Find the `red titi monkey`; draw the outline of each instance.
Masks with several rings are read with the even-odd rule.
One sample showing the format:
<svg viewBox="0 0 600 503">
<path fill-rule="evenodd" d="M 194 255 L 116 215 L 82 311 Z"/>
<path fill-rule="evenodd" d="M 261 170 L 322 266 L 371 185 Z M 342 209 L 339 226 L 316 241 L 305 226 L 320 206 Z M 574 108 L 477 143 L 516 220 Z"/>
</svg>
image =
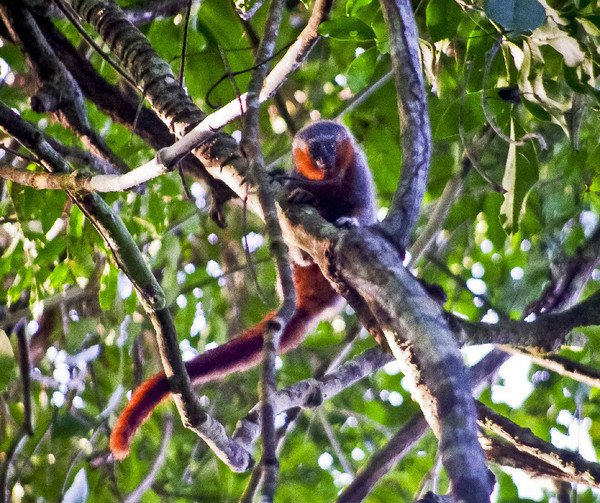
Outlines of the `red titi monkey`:
<svg viewBox="0 0 600 503">
<path fill-rule="evenodd" d="M 350 220 L 364 226 L 375 222 L 375 208 L 372 176 L 363 154 L 348 129 L 334 121 L 317 121 L 300 130 L 293 139 L 294 168 L 286 185 L 311 202 L 322 216 L 330 222 L 346 226 Z M 296 311 L 285 328 L 281 338 L 280 351 L 285 352 L 297 346 L 309 331 L 331 311 L 339 307 L 341 298 L 322 274 L 317 264 L 292 264 L 296 296 Z M 222 378 L 233 372 L 249 369 L 260 363 L 264 328 L 273 313 L 269 313 L 259 324 L 223 345 L 205 352 L 185 363 L 187 371 L 193 384 L 197 385 Z M 110 448 L 115 458 L 121 460 L 128 455 L 132 439 L 136 431 L 159 403 L 170 394 L 169 385 L 163 371 L 143 382 L 135 391 L 130 401 L 118 419 L 110 438 Z"/>
</svg>

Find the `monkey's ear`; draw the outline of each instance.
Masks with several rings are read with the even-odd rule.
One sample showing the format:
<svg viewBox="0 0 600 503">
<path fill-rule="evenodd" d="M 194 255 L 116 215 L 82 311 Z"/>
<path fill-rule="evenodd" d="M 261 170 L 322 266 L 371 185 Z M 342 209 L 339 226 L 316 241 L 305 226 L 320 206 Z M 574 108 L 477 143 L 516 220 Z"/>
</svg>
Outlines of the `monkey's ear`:
<svg viewBox="0 0 600 503">
<path fill-rule="evenodd" d="M 340 171 L 346 170 L 350 165 L 354 158 L 356 152 L 356 148 L 354 144 L 350 138 L 346 137 L 338 141 L 336 148 L 336 165 Z"/>
</svg>

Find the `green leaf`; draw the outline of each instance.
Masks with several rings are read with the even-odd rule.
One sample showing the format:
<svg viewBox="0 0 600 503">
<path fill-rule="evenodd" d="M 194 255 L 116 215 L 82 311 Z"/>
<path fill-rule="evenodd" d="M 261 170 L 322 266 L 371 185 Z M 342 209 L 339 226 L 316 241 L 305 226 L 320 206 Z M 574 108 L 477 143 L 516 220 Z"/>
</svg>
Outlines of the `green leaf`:
<svg viewBox="0 0 600 503">
<path fill-rule="evenodd" d="M 537 102 L 529 101 L 526 97 L 522 97 L 522 101 L 521 102 L 526 109 L 535 117 L 540 120 L 547 121 L 552 121 L 552 115 L 548 112 Z"/>
<path fill-rule="evenodd" d="M 100 286 L 98 295 L 100 307 L 105 311 L 110 310 L 113 306 L 117 295 L 118 285 L 118 272 L 116 268 L 107 264 L 100 279 Z"/>
<path fill-rule="evenodd" d="M 348 0 L 346 4 L 346 13 L 348 16 L 352 16 L 356 14 L 360 10 L 374 2 L 372 0 Z"/>
<path fill-rule="evenodd" d="M 517 145 L 513 142 L 511 142 L 508 149 L 502 186 L 507 191 L 504 196 L 504 201 L 501 207 L 501 217 L 505 231 L 513 235 L 518 229 L 521 216 L 525 206 L 527 196 L 529 191 L 537 179 L 537 166 L 533 165 L 531 157 L 527 157 L 521 152 L 517 152 Z M 510 138 L 514 140 L 515 136 L 515 129 L 513 120 L 511 118 L 510 125 Z M 528 147 L 519 147 L 524 151 Z"/>
<path fill-rule="evenodd" d="M 432 129 L 433 135 L 436 140 L 454 137 L 458 137 L 459 131 L 459 125 L 461 122 L 465 132 L 477 130 L 485 123 L 485 118 L 481 106 L 481 93 L 468 93 L 464 98 L 458 99 L 451 102 L 448 100 L 430 100 Z M 448 107 L 441 110 L 442 106 Z"/>
<path fill-rule="evenodd" d="M 56 266 L 48 276 L 47 280 L 50 286 L 55 290 L 59 290 L 65 285 L 69 283 L 67 280 L 71 274 L 71 270 L 66 262 L 62 262 Z"/>
<path fill-rule="evenodd" d="M 431 0 L 428 4 L 426 10 L 426 22 L 431 37 L 434 42 L 444 39 L 448 39 L 455 36 L 459 24 L 463 16 L 462 10 L 455 0 Z"/>
<path fill-rule="evenodd" d="M 487 0 L 485 4 L 485 12 L 489 18 L 501 25 L 507 30 L 521 33 L 525 31 L 533 30 L 543 24 L 546 18 L 546 13 L 544 7 L 536 0 Z"/>
<path fill-rule="evenodd" d="M 17 374 L 17 365 L 15 357 L 9 338 L 4 330 L 0 330 L 0 392 L 3 392 L 7 386 L 14 378 Z"/>
<path fill-rule="evenodd" d="M 357 57 L 350 65 L 347 72 L 347 83 L 350 89 L 354 94 L 362 90 L 368 86 L 373 76 L 376 64 L 377 56 L 377 51 L 376 47 L 372 47 Z"/>
<path fill-rule="evenodd" d="M 535 31 L 535 38 L 539 45 L 549 45 L 562 55 L 565 64 L 570 67 L 575 67 L 581 64 L 585 59 L 585 54 L 582 50 L 577 39 L 571 36 L 557 25 L 553 24 L 548 24 Z"/>
<path fill-rule="evenodd" d="M 339 40 L 350 41 L 370 41 L 375 39 L 375 34 L 372 28 L 358 18 L 346 16 L 323 22 L 319 27 L 319 34 L 325 37 Z"/>
</svg>

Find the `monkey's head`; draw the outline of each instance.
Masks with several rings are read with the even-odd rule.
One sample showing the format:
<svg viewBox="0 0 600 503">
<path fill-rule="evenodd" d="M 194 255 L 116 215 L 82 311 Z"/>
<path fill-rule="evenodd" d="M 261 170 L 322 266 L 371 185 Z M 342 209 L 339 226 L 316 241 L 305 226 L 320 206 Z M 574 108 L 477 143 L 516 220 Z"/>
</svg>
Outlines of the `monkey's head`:
<svg viewBox="0 0 600 503">
<path fill-rule="evenodd" d="M 293 142 L 293 156 L 296 167 L 299 173 L 309 180 L 323 180 L 339 176 L 343 173 L 353 160 L 355 152 L 352 136 L 344 126 L 336 122 L 323 120 L 312 123 L 300 130 L 296 135 Z"/>
</svg>

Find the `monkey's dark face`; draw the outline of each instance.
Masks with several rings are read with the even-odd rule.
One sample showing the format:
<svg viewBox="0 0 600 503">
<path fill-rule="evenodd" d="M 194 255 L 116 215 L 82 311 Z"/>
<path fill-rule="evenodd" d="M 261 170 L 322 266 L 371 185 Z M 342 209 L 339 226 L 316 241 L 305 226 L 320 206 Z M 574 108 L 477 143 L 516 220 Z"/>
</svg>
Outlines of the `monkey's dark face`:
<svg viewBox="0 0 600 503">
<path fill-rule="evenodd" d="M 319 141 L 310 141 L 308 144 L 309 153 L 316 168 L 327 172 L 333 170 L 337 164 L 337 138 L 327 138 Z"/>
<path fill-rule="evenodd" d="M 351 160 L 354 149 L 349 135 L 345 127 L 337 123 L 329 121 L 320 121 L 303 128 L 296 136 L 293 146 L 294 161 L 298 170 L 304 177 L 314 180 L 321 180 L 337 176 L 347 168 Z"/>
</svg>

